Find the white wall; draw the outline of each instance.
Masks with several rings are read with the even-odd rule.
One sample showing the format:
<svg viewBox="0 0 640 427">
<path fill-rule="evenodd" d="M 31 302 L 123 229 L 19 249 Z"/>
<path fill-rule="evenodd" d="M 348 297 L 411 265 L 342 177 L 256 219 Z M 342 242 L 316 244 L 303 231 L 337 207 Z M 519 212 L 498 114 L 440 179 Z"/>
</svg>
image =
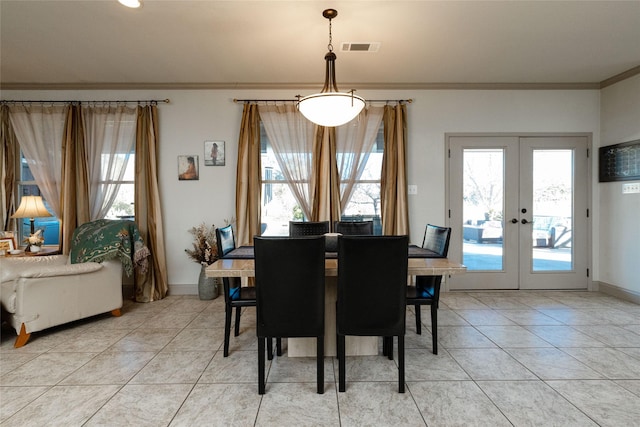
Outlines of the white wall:
<svg viewBox="0 0 640 427">
<path fill-rule="evenodd" d="M 235 165 L 237 157 L 237 141 L 243 105 L 232 103 L 233 98 L 249 98 L 253 99 L 280 98 L 292 99 L 295 94 L 305 92 L 293 90 L 264 91 L 218 90 L 146 90 L 142 91 L 3 91 L 2 99 L 100 100 L 105 99 L 171 99 L 171 103 L 159 105 L 160 135 L 160 185 L 165 225 L 169 281 L 173 293 L 195 292 L 199 267 L 186 256 L 184 249 L 190 247 L 191 237 L 186 230 L 203 221 L 220 225 L 233 216 L 235 209 Z M 600 95 L 598 90 L 537 91 L 533 90 L 408 90 L 404 91 L 358 91 L 361 96 L 371 99 L 414 99 L 408 106 L 408 183 L 418 185 L 418 195 L 409 197 L 411 240 L 420 243 L 425 223 L 445 223 L 445 132 L 592 132 L 595 147 L 599 145 L 599 115 Z M 205 140 L 226 140 L 226 167 L 205 167 L 203 161 L 203 144 Z M 177 155 L 196 154 L 200 156 L 200 181 L 177 181 Z"/>
<path fill-rule="evenodd" d="M 599 278 L 601 282 L 620 288 L 640 298 L 640 194 L 622 194 L 622 182 L 598 183 L 599 190 L 599 229 L 600 243 L 598 260 L 600 265 Z M 605 146 L 633 140 L 640 139 L 640 74 L 601 90 L 601 146 Z"/>
</svg>

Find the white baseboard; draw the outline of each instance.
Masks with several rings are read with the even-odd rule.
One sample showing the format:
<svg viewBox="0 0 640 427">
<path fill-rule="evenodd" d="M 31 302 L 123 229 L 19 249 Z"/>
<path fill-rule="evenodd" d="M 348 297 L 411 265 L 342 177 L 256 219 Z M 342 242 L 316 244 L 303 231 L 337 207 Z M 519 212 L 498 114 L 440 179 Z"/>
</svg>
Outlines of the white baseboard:
<svg viewBox="0 0 640 427">
<path fill-rule="evenodd" d="M 169 295 L 198 295 L 198 284 L 183 284 L 173 285 L 169 284 Z"/>
<path fill-rule="evenodd" d="M 603 282 L 598 282 L 598 290 L 603 293 L 614 296 L 618 298 L 638 304 L 640 304 L 640 293 L 635 291 L 626 289 L 613 285 Z"/>
</svg>

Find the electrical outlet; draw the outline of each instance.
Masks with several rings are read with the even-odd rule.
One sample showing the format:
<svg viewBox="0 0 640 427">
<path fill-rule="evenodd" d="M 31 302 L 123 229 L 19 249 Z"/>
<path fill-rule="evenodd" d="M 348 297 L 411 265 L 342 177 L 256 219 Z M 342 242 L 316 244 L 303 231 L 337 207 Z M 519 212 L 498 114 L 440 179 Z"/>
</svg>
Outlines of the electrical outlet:
<svg viewBox="0 0 640 427">
<path fill-rule="evenodd" d="M 408 185 L 408 194 L 411 195 L 417 195 L 418 193 L 418 189 L 417 185 Z"/>
<path fill-rule="evenodd" d="M 622 194 L 640 193 L 640 182 L 635 182 L 633 183 L 623 183 L 622 188 Z"/>
</svg>

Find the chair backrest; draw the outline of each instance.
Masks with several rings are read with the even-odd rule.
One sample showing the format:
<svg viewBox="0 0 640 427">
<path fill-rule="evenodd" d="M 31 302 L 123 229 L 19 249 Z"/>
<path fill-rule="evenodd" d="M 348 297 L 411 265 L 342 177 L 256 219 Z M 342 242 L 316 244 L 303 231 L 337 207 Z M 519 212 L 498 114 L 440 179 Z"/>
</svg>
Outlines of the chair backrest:
<svg viewBox="0 0 640 427">
<path fill-rule="evenodd" d="M 423 239 L 422 248 L 430 250 L 437 253 L 443 257 L 447 257 L 451 232 L 451 227 L 443 227 L 427 224 Z"/>
<path fill-rule="evenodd" d="M 218 257 L 222 258 L 228 253 L 235 248 L 235 240 L 233 230 L 231 225 L 229 225 L 224 227 L 216 229 L 216 237 L 218 253 Z"/>
<path fill-rule="evenodd" d="M 293 237 L 300 236 L 319 236 L 329 232 L 329 221 L 309 222 L 305 222 L 289 221 L 289 236 Z"/>
<path fill-rule="evenodd" d="M 257 336 L 262 337 L 310 337 L 324 335 L 325 281 L 325 247 L 324 236 L 298 237 L 259 237 L 254 237 L 257 310 Z"/>
<path fill-rule="evenodd" d="M 343 235 L 373 235 L 373 221 L 336 221 L 334 224 L 334 232 L 339 233 Z"/>
<path fill-rule="evenodd" d="M 338 265 L 337 332 L 343 335 L 365 335 L 392 336 L 403 335 L 405 330 L 406 293 L 408 262 L 408 236 L 340 236 L 338 240 Z"/>
<path fill-rule="evenodd" d="M 216 243 L 218 251 L 218 257 L 222 258 L 235 248 L 235 240 L 233 230 L 231 225 L 230 225 L 216 229 Z M 223 277 L 223 283 L 224 297 L 227 304 L 237 295 L 241 284 L 240 278 L 232 277 Z"/>
</svg>

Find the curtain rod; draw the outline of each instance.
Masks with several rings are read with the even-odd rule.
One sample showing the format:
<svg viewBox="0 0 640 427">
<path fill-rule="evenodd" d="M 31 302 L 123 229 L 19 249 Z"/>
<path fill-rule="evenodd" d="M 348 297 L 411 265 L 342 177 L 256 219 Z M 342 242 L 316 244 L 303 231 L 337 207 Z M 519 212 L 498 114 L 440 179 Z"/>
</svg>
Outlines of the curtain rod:
<svg viewBox="0 0 640 427">
<path fill-rule="evenodd" d="M 138 103 L 136 104 L 147 103 L 155 104 L 162 103 L 171 103 L 169 98 L 161 100 L 105 100 L 91 101 L 67 100 L 1 100 L 0 102 L 3 104 L 49 104 L 56 104 L 60 103 L 69 104 L 107 104 L 114 103 L 119 104 Z"/>
<path fill-rule="evenodd" d="M 298 99 L 235 99 L 234 97 L 233 102 L 236 103 L 240 103 L 261 102 L 298 102 Z M 412 103 L 414 99 L 408 98 L 410 99 L 390 100 L 365 100 L 366 103 L 370 103 L 374 102 L 379 103 L 383 103 L 396 102 L 401 103 L 403 102 L 408 103 Z"/>
</svg>

